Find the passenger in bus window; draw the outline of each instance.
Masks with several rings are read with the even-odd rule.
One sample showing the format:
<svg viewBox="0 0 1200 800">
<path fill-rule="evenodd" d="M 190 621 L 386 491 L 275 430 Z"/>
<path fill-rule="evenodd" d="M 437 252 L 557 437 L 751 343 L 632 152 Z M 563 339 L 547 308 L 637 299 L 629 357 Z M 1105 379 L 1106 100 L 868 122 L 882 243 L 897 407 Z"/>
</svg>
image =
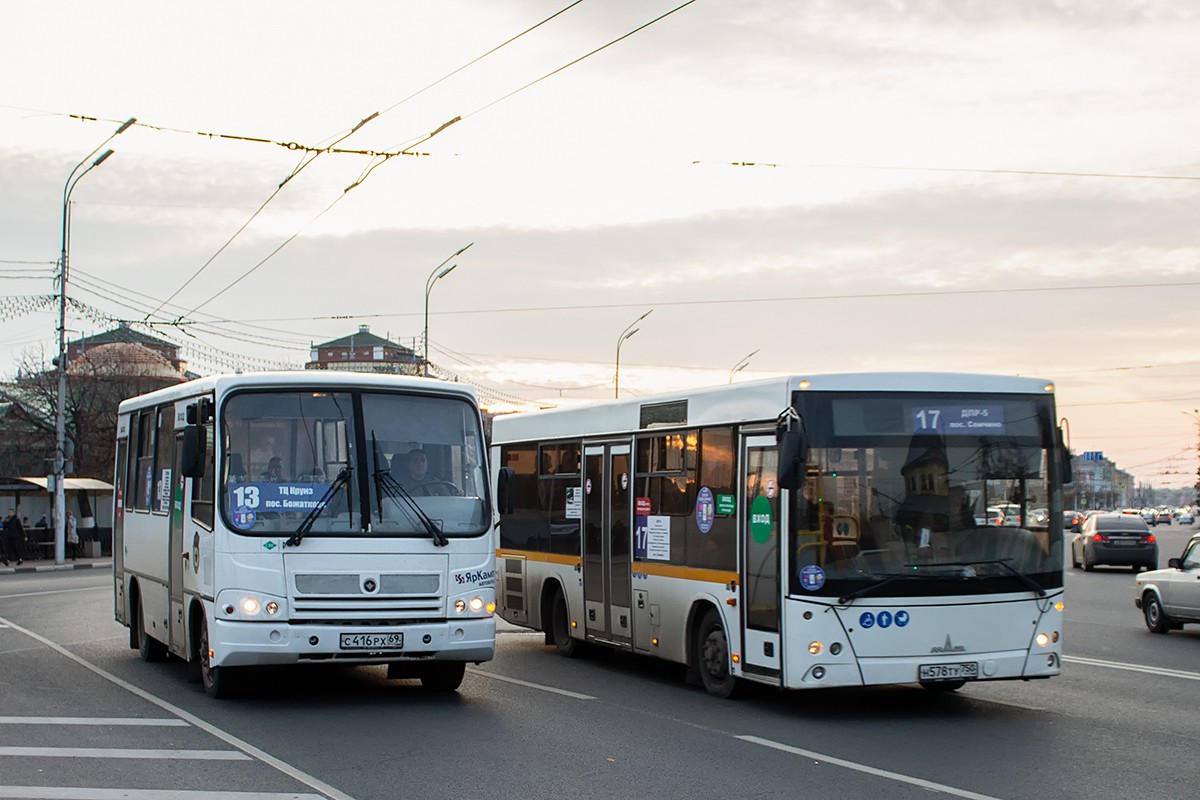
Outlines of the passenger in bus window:
<svg viewBox="0 0 1200 800">
<path fill-rule="evenodd" d="M 266 471 L 260 475 L 260 481 L 274 483 L 285 482 L 281 458 L 277 456 L 270 458 Z"/>
</svg>

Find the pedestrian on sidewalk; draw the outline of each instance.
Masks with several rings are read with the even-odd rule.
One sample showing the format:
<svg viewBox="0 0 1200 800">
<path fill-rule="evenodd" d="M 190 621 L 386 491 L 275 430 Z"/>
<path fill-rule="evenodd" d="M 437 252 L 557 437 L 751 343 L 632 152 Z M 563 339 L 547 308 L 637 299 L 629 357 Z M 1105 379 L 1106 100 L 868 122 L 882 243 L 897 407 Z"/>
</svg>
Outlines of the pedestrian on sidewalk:
<svg viewBox="0 0 1200 800">
<path fill-rule="evenodd" d="M 79 549 L 79 539 L 76 519 L 72 513 L 68 510 L 66 518 L 66 541 L 70 548 L 70 558 L 75 561 Z"/>
<path fill-rule="evenodd" d="M 16 513 L 15 508 L 10 508 L 3 524 L 3 530 L 0 536 L 0 561 L 7 567 L 12 559 L 19 565 L 23 562 L 20 550 L 20 544 L 24 537 L 24 529 L 20 520 Z"/>
</svg>

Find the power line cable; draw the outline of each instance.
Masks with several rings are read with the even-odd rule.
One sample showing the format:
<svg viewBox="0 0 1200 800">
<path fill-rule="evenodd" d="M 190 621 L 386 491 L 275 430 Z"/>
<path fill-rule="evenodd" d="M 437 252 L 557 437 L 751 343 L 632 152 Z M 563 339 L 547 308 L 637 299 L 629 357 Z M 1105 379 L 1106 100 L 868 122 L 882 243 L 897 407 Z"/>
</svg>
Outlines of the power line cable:
<svg viewBox="0 0 1200 800">
<path fill-rule="evenodd" d="M 962 173 L 1062 177 L 1105 178 L 1114 179 L 1188 181 L 1200 181 L 1200 176 L 1188 175 L 1155 175 L 1128 173 L 1087 172 L 966 167 L 932 167 L 897 165 L 812 164 L 799 164 L 791 165 L 779 163 L 740 161 L 717 162 L 694 160 L 693 165 L 714 165 L 755 168 L 814 169 L 848 169 L 890 171 L 905 171 L 947 173 Z"/>
</svg>

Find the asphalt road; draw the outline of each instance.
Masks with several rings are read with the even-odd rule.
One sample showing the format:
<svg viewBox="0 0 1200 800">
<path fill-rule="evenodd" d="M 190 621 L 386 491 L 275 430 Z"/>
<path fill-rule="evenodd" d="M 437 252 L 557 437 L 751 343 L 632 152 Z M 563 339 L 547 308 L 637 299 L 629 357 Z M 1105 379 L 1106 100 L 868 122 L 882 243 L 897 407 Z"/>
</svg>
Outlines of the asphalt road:
<svg viewBox="0 0 1200 800">
<path fill-rule="evenodd" d="M 126 631 L 112 621 L 110 578 L 100 571 L 0 576 L 0 797 L 66 797 L 84 800 L 339 798 L 601 798 L 654 796 L 657 800 L 729 797 L 928 799 L 930 791 L 952 797 L 1040 800 L 1047 798 L 1179 798 L 1192 796 L 1200 780 L 1196 741 L 1200 658 L 1200 625 L 1159 637 L 1147 632 L 1133 603 L 1133 573 L 1118 569 L 1067 570 L 1066 674 L 1051 681 L 973 684 L 952 695 L 895 687 L 779 694 L 760 690 L 741 700 L 720 701 L 684 684 L 680 668 L 620 655 L 567 661 L 543 646 L 540 635 L 503 627 L 496 661 L 471 669 L 458 696 L 428 695 L 416 682 L 387 682 L 382 668 L 273 670 L 259 674 L 249 697 L 214 702 L 187 680 L 182 663 L 143 664 L 128 647 Z M 1161 563 L 1178 554 L 1192 529 L 1160 526 Z"/>
</svg>

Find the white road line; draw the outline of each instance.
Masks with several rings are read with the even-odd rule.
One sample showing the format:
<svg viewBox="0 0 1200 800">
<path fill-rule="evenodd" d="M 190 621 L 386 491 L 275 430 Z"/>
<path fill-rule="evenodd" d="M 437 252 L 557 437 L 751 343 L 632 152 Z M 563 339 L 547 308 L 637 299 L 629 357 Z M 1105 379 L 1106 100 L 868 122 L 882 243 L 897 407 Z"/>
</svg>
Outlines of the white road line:
<svg viewBox="0 0 1200 800">
<path fill-rule="evenodd" d="M 10 786 L 0 785 L 0 798 L 9 798 L 23 800 L 324 800 L 323 796 L 314 794 L 194 790 L 93 788 L 87 787 L 54 787 Z"/>
<path fill-rule="evenodd" d="M 1200 681 L 1200 673 L 1164 668 L 1146 666 L 1065 655 L 1061 658 L 1064 662 L 1127 671 L 1152 674 L 1189 680 Z"/>
<path fill-rule="evenodd" d="M 320 793 L 331 800 L 355 800 L 351 796 L 225 731 L 187 711 L 140 688 L 112 674 L 41 635 L 17 625 L 6 619 L 0 617 L 0 624 L 6 624 L 106 680 L 147 701 L 253 757 L 265 763 L 286 775 Z"/>
<path fill-rule="evenodd" d="M 744 735 L 735 737 L 740 740 L 774 749 L 867 774 L 933 791 L 973 800 L 999 800 L 993 796 L 977 793 L 922 779 L 869 766 L 790 746 L 753 736 Z"/>
<path fill-rule="evenodd" d="M 18 598 L 72 593 L 101 591 L 112 592 L 113 588 L 111 584 L 94 587 L 38 591 L 21 593 L 5 594 L 0 594 L 0 600 L 11 598 Z"/>
<path fill-rule="evenodd" d="M 0 725 L 6 724 L 55 725 L 84 726 L 92 725 L 101 726 L 135 726 L 158 727 L 188 727 L 188 723 L 182 719 L 170 718 L 124 718 L 52 717 L 16 716 L 0 716 Z"/>
<path fill-rule="evenodd" d="M 596 697 L 567 690 L 555 688 L 476 669 L 472 669 L 469 674 L 482 676 L 501 681 L 542 691 L 556 694 L 580 700 L 596 700 Z"/>
<path fill-rule="evenodd" d="M 60 758 L 94 758 L 148 760 L 175 760 L 248 761 L 253 760 L 243 752 L 235 751 L 168 749 L 49 747 L 13 746 L 0 746 L 0 756 Z"/>
</svg>

